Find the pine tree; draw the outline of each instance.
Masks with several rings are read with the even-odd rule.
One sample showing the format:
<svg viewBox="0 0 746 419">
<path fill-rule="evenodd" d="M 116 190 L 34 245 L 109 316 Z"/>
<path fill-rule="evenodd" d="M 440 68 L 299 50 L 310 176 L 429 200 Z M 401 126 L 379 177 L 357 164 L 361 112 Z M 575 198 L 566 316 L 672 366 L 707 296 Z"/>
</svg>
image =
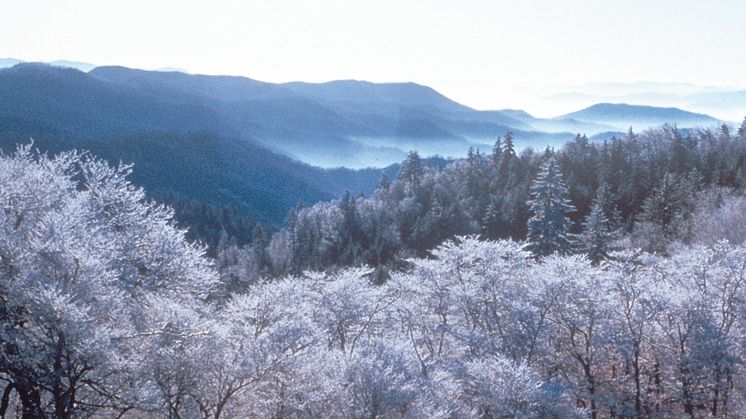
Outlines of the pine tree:
<svg viewBox="0 0 746 419">
<path fill-rule="evenodd" d="M 498 167 L 502 156 L 503 150 L 502 139 L 498 136 L 495 143 L 493 147 L 492 160 L 493 165 L 496 169 Z"/>
<path fill-rule="evenodd" d="M 568 200 L 568 190 L 564 183 L 557 163 L 553 155 L 542 164 L 538 175 L 531 188 L 531 198 L 528 203 L 533 216 L 528 220 L 528 232 L 526 249 L 538 257 L 556 253 L 563 254 L 569 254 L 573 244 L 573 240 L 569 230 L 572 224 L 566 214 L 576 211 L 575 207 Z"/>
<path fill-rule="evenodd" d="M 516 156 L 513 144 L 511 131 L 507 131 L 505 135 L 505 141 L 503 146 L 499 137 L 496 143 L 492 157 L 493 163 L 492 174 L 492 178 L 489 183 L 489 191 L 494 195 L 501 195 L 509 188 L 509 184 L 513 185 L 516 179 Z"/>
<path fill-rule="evenodd" d="M 391 183 L 388 177 L 385 173 L 382 173 L 377 187 L 377 190 L 386 191 L 388 191 L 391 184 Z"/>
<path fill-rule="evenodd" d="M 599 199 L 595 199 L 591 207 L 591 211 L 583 223 L 583 232 L 579 235 L 578 240 L 579 250 L 587 255 L 590 260 L 595 264 L 608 257 L 609 245 L 613 237 L 609 229 L 609 222 L 603 211 L 603 203 Z"/>
<path fill-rule="evenodd" d="M 487 207 L 486 211 L 481 223 L 481 230 L 483 237 L 492 240 L 494 240 L 498 238 L 501 231 L 501 227 L 500 202 L 492 201 Z"/>
<path fill-rule="evenodd" d="M 359 250 L 360 229 L 356 205 L 356 201 L 347 191 L 339 203 L 339 208 L 342 214 L 341 224 L 339 227 L 339 246 L 337 259 L 338 263 L 347 266 L 355 264 Z"/>
<path fill-rule="evenodd" d="M 397 179 L 405 181 L 416 186 L 418 185 L 423 171 L 421 160 L 419 154 L 415 151 L 410 151 L 408 154 L 406 159 L 402 165 L 400 170 L 397 175 Z"/>
<path fill-rule="evenodd" d="M 255 228 L 252 234 L 251 247 L 251 254 L 258 273 L 261 276 L 266 276 L 269 272 L 269 268 L 270 264 L 269 257 L 266 252 L 266 249 L 269 244 L 270 238 L 269 233 L 263 225 L 260 222 Z"/>
<path fill-rule="evenodd" d="M 673 239 L 679 231 L 679 227 L 688 214 L 689 203 L 691 199 L 689 195 L 691 189 L 687 187 L 686 181 L 679 176 L 667 173 L 658 185 L 645 200 L 642 206 L 641 220 L 661 227 L 663 235 L 667 239 Z"/>
<path fill-rule="evenodd" d="M 505 135 L 505 143 L 502 153 L 501 159 L 499 164 L 498 173 L 498 180 L 504 185 L 506 181 L 508 176 L 511 172 L 513 160 L 517 157 L 514 148 L 513 139 L 513 135 L 511 131 L 507 131 Z"/>
</svg>

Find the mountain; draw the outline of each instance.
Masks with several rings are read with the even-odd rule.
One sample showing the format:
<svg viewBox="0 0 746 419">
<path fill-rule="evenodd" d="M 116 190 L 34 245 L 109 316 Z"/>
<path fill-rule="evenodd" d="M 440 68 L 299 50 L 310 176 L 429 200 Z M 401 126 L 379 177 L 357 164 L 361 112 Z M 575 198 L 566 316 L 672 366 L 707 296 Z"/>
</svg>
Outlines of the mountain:
<svg viewBox="0 0 746 419">
<path fill-rule="evenodd" d="M 47 63 L 54 66 L 72 68 L 79 70 L 83 72 L 88 72 L 97 66 L 94 64 L 84 62 L 64 60 L 57 60 Z"/>
<path fill-rule="evenodd" d="M 439 127 L 423 136 L 439 138 L 489 135 L 491 137 L 497 134 L 496 130 L 508 127 L 515 129 L 532 129 L 525 122 L 500 111 L 479 111 L 453 101 L 430 87 L 412 83 L 374 83 L 352 80 L 343 80 L 317 84 L 298 82 L 287 83 L 282 86 L 318 101 L 338 113 L 359 121 L 366 125 L 383 122 L 383 127 L 396 127 L 398 130 L 401 124 L 411 126 L 428 124 Z M 392 132 L 401 138 L 407 138 L 407 132 L 402 130 Z M 384 136 L 392 133 L 384 130 Z"/>
<path fill-rule="evenodd" d="M 722 120 L 740 123 L 746 114 L 746 89 L 732 86 L 702 86 L 689 83 L 672 83 L 639 82 L 635 83 L 591 83 L 582 85 L 561 87 L 549 92 L 543 92 L 536 102 L 536 106 L 565 109 L 572 107 L 582 108 L 601 103 L 636 103 L 659 107 L 672 107 L 681 108 L 694 112 L 712 115 Z"/>
<path fill-rule="evenodd" d="M 0 71 L 0 148 L 7 152 L 31 137 L 42 151 L 54 152 L 71 149 L 84 149 L 112 162 L 134 163 L 133 180 L 155 196 L 172 194 L 219 206 L 230 206 L 270 224 L 278 225 L 300 199 L 308 204 L 341 196 L 345 191 L 371 193 L 380 178 L 381 170 L 320 169 L 278 154 L 271 150 L 310 155 L 332 155 L 331 163 L 343 163 L 358 157 L 382 167 L 402 158 L 408 147 L 437 138 L 450 148 L 446 154 L 466 151 L 468 144 L 445 128 L 444 114 L 473 111 L 447 100 L 430 89 L 415 85 L 372 87 L 363 95 L 348 95 L 346 99 L 364 103 L 373 92 L 385 101 L 398 96 L 399 110 L 412 109 L 410 118 L 369 114 L 370 122 L 361 116 L 342 112 L 344 107 L 285 86 L 238 77 L 218 76 L 194 76 L 178 72 L 155 72 L 113 67 L 100 67 L 86 73 L 73 69 L 34 63 L 23 63 Z M 418 99 L 406 99 L 407 91 L 423 91 Z M 404 141 L 411 141 L 406 148 L 399 148 Z M 469 123 L 453 119 L 450 124 Z M 391 166 L 387 171 L 391 177 L 395 172 Z"/>
<path fill-rule="evenodd" d="M 21 60 L 10 58 L 0 58 L 0 69 L 5 68 L 12 67 L 18 64 L 24 62 Z"/>
<path fill-rule="evenodd" d="M 172 194 L 216 206 L 228 206 L 271 225 L 280 225 L 291 208 L 301 201 L 308 204 L 339 197 L 346 191 L 371 193 L 380 178 L 381 170 L 320 169 L 298 162 L 245 141 L 206 134 L 152 133 L 93 139 L 74 137 L 52 131 L 44 132 L 46 127 L 35 127 L 24 121 L 12 121 L 0 116 L 0 149 L 6 153 L 12 151 L 18 142 L 27 143 L 33 138 L 34 147 L 49 153 L 75 149 L 87 151 L 114 164 L 122 162 L 135 164 L 132 179 L 134 183 L 145 188 L 155 198 Z"/>
<path fill-rule="evenodd" d="M 316 84 L 299 82 L 280 84 L 267 83 L 243 77 L 193 75 L 177 72 L 155 72 L 116 67 L 100 67 L 89 72 L 92 76 L 162 98 L 177 97 L 179 103 L 199 102 L 221 116 L 222 128 L 230 130 L 230 135 L 245 135 L 273 150 L 312 164 L 327 167 L 341 166 L 361 168 L 372 165 L 380 167 L 402 160 L 410 149 L 417 149 L 426 154 L 463 155 L 470 145 L 479 144 L 490 146 L 496 136 L 512 128 L 518 141 L 541 137 L 545 133 L 532 133 L 530 125 L 496 111 L 478 111 L 454 102 L 430 88 L 412 83 L 387 83 L 379 84 L 350 80 Z"/>
<path fill-rule="evenodd" d="M 723 123 L 705 114 L 694 113 L 675 108 L 605 103 L 598 103 L 578 111 L 552 118 L 537 118 L 523 111 L 508 109 L 499 112 L 520 120 L 529 125 L 536 131 L 559 134 L 571 132 L 590 135 L 607 134 L 611 132 L 625 132 L 631 127 L 641 130 L 669 123 L 676 124 L 682 127 L 706 126 Z M 578 97 L 591 98 L 579 93 L 563 93 L 567 101 L 577 100 Z"/>
<path fill-rule="evenodd" d="M 86 72 L 91 70 L 96 67 L 94 64 L 82 62 L 65 60 L 57 60 L 45 63 L 51 65 L 58 67 L 74 68 L 81 71 Z M 10 58 L 0 58 L 0 68 L 5 68 L 12 67 L 26 61 Z"/>
<path fill-rule="evenodd" d="M 714 118 L 677 109 L 626 105 L 600 104 L 556 118 L 540 119 L 520 110 L 479 111 L 457 103 L 429 87 L 411 83 L 373 83 L 351 80 L 322 83 L 268 83 L 244 77 L 193 75 L 177 71 L 147 71 L 115 66 L 97 67 L 86 73 L 73 68 L 34 63 L 22 63 L 0 70 L 0 148 L 6 151 L 33 136 L 36 146 L 45 151 L 84 149 L 113 162 L 134 162 L 133 180 L 154 195 L 175 195 L 217 206 L 229 206 L 270 224 L 278 225 L 299 199 L 309 203 L 341 196 L 345 191 L 371 193 L 383 169 L 350 170 L 370 166 L 382 168 L 390 175 L 396 174 L 394 163 L 402 160 L 408 150 L 417 149 L 422 155 L 463 156 L 471 145 L 489 151 L 496 137 L 511 129 L 517 148 L 559 146 L 579 132 L 593 133 L 626 131 L 630 125 L 658 125 L 669 121 L 684 126 L 717 124 Z"/>
<path fill-rule="evenodd" d="M 668 123 L 684 127 L 708 126 L 720 124 L 723 122 L 706 115 L 685 111 L 677 108 L 605 103 L 600 103 L 581 110 L 558 117 L 553 120 L 572 120 L 590 124 L 596 124 L 623 130 L 630 127 L 641 129 Z"/>
<path fill-rule="evenodd" d="M 13 150 L 18 142 L 26 142 L 33 137 L 35 146 L 44 151 L 54 152 L 72 149 L 83 149 L 114 163 L 121 161 L 135 164 L 133 180 L 154 195 L 173 194 L 220 206 L 230 206 L 270 224 L 280 225 L 288 212 L 300 199 L 308 204 L 341 196 L 345 191 L 370 193 L 378 182 L 381 170 L 320 169 L 275 153 L 250 140 L 246 135 L 235 135 L 235 126 L 224 122 L 225 116 L 208 101 L 201 100 L 190 94 L 158 91 L 152 92 L 134 87 L 113 83 L 73 69 L 34 64 L 22 64 L 12 68 L 0 70 L 0 148 L 6 152 Z"/>
<path fill-rule="evenodd" d="M 345 109 L 352 112 L 381 111 L 393 110 L 398 111 L 404 108 L 425 110 L 435 113 L 441 113 L 468 112 L 473 110 L 446 97 L 429 87 L 413 83 L 382 83 L 378 84 L 364 81 L 350 80 L 341 80 L 322 83 L 310 83 L 298 82 L 284 83 L 283 87 L 306 96 L 314 98 L 325 104 L 335 107 L 346 104 Z"/>
<path fill-rule="evenodd" d="M 742 121 L 746 115 L 746 90 L 734 90 L 730 91 L 707 92 L 690 95 L 687 99 L 690 103 L 689 106 L 693 109 L 700 109 L 725 115 L 729 119 L 737 122 Z"/>
<path fill-rule="evenodd" d="M 54 129 L 76 137 L 91 138 L 159 131 L 184 133 L 193 132 L 212 132 L 225 135 L 236 132 L 228 129 L 219 121 L 220 115 L 203 102 L 192 100 L 184 95 L 160 95 L 158 91 L 152 92 L 108 82 L 92 75 L 70 68 L 60 68 L 42 64 L 25 63 L 0 71 L 0 114 L 42 123 Z"/>
</svg>

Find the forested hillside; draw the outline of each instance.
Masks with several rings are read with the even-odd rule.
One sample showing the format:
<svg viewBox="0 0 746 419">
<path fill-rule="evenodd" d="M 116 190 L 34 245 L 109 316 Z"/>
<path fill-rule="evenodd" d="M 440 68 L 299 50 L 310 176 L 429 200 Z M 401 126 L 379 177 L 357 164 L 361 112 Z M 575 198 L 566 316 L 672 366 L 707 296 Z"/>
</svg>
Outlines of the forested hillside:
<svg viewBox="0 0 746 419">
<path fill-rule="evenodd" d="M 221 118 L 200 100 L 195 100 L 188 90 L 161 95 L 156 91 L 117 85 L 76 70 L 36 64 L 25 64 L 0 71 L 0 149 L 7 153 L 13 151 L 18 143 L 27 143 L 33 139 L 34 147 L 50 153 L 73 150 L 85 150 L 114 164 L 120 162 L 136 164 L 131 181 L 145 188 L 150 196 L 177 207 L 177 217 L 183 225 L 192 228 L 191 238 L 198 238 L 215 247 L 223 229 L 242 245 L 248 242 L 257 221 L 274 228 L 282 225 L 288 212 L 300 201 L 310 204 L 343 196 L 345 191 L 371 193 L 381 175 L 381 169 L 319 169 L 275 153 L 224 128 Z M 395 173 L 395 166 L 383 170 Z"/>
<path fill-rule="evenodd" d="M 389 269 L 400 267 L 407 257 L 426 257 L 429 250 L 455 235 L 475 234 L 485 239 L 505 239 L 524 240 L 533 223 L 535 236 L 553 236 L 553 231 L 538 231 L 546 224 L 569 238 L 562 247 L 538 253 L 574 253 L 590 247 L 595 239 L 589 235 L 589 226 L 603 237 L 602 253 L 615 246 L 638 247 L 663 254 L 672 242 L 690 243 L 698 228 L 695 213 L 712 198 L 717 206 L 733 191 L 738 194 L 746 184 L 746 126 L 733 133 L 725 126 L 718 130 L 705 129 L 683 132 L 670 125 L 637 134 L 633 133 L 604 142 L 594 142 L 580 135 L 560 149 L 515 153 L 511 133 L 498 140 L 490 154 L 471 150 L 467 158 L 452 163 L 441 169 L 423 164 L 416 153 L 411 153 L 393 179 L 383 178 L 377 190 L 369 197 L 347 195 L 339 200 L 297 208 L 289 215 L 286 228 L 270 237 L 263 234 L 256 243 L 243 249 L 227 247 L 223 249 L 229 260 L 240 259 L 243 272 L 236 274 L 241 283 L 249 283 L 264 275 L 300 274 L 305 271 L 363 264 L 375 267 L 383 279 Z M 537 194 L 552 194 L 557 203 L 548 202 Z M 528 221 L 541 213 L 544 219 Z M 539 185 L 537 177 L 549 183 Z"/>
<path fill-rule="evenodd" d="M 560 148 L 518 149 L 510 129 L 488 150 L 469 149 L 465 159 L 422 158 L 413 150 L 402 164 L 380 170 L 318 169 L 278 155 L 251 141 L 208 128 L 215 121 L 208 110 L 181 108 L 167 98 L 216 94 L 255 85 L 243 79 L 175 78 L 136 73 L 135 84 L 123 85 L 85 74 L 31 66 L 31 73 L 0 73 L 0 85 L 16 89 L 27 80 L 28 97 L 11 106 L 0 101 L 0 384 L 0 417 L 42 418 L 107 417 L 135 418 L 352 417 L 743 417 L 746 413 L 744 342 L 746 330 L 746 121 L 735 131 L 727 125 L 682 130 L 671 124 L 598 142 L 580 134 Z M 408 88 L 439 105 L 434 112 L 472 112 L 418 86 L 352 86 L 370 95 L 371 88 L 385 103 Z M 363 112 L 345 84 L 287 86 Z M 163 110 L 163 131 L 149 110 Z M 92 96 L 65 96 L 76 89 Z"/>
<path fill-rule="evenodd" d="M 71 152 L 48 158 L 24 146 L 11 155 L 0 156 L 0 264 L 0 416 L 45 417 L 316 417 L 330 414 L 348 417 L 656 417 L 743 416 L 746 412 L 742 339 L 746 336 L 746 253 L 743 217 L 746 199 L 722 192 L 696 208 L 698 232 L 659 255 L 636 249 L 611 250 L 595 261 L 582 255 L 566 255 L 561 242 L 555 255 L 539 256 L 530 232 L 539 227 L 570 225 L 561 215 L 573 210 L 557 162 L 569 156 L 567 150 L 535 158 L 543 163 L 531 185 L 527 242 L 481 240 L 474 236 L 452 238 L 422 258 L 408 258 L 406 269 L 394 271 L 384 283 L 377 283 L 372 267 L 346 268 L 329 273 L 311 272 L 250 283 L 238 290 L 227 289 L 231 274 L 222 272 L 170 221 L 172 210 L 148 201 L 144 192 L 127 181 L 130 169 Z M 385 190 L 422 185 L 430 170 L 418 171 L 414 155 Z M 710 182 L 740 182 L 727 154 L 721 154 L 723 166 Z M 742 147 L 744 131 L 737 136 L 714 134 L 712 145 Z M 644 200 L 641 218 L 666 231 L 651 215 L 659 197 Z M 373 202 L 348 198 L 344 209 L 355 214 Z M 664 196 L 667 189 L 669 174 L 660 178 L 650 197 Z M 533 223 L 546 213 L 561 224 Z M 587 227 L 603 209 L 598 203 L 587 218 Z M 629 146 L 658 131 L 620 141 Z M 468 167 L 468 163 L 457 163 L 441 173 Z M 720 240 L 729 233 L 734 243 Z"/>
<path fill-rule="evenodd" d="M 412 83 L 375 83 L 353 80 L 341 80 L 324 83 L 268 83 L 244 77 L 195 75 L 172 71 L 148 71 L 115 66 L 97 67 L 88 72 L 36 63 L 22 63 L 0 71 L 0 121 L 16 128 L 32 128 L 70 137 L 99 140 L 128 135 L 175 134 L 180 135 L 203 134 L 249 142 L 315 166 L 359 168 L 388 166 L 403 160 L 408 150 L 417 149 L 427 156 L 462 157 L 470 145 L 484 146 L 493 141 L 496 133 L 511 130 L 521 149 L 528 146 L 562 145 L 578 131 L 592 135 L 634 128 L 640 130 L 668 122 L 686 128 L 722 124 L 714 118 L 677 109 L 611 104 L 599 104 L 574 113 L 553 118 L 537 118 L 523 111 L 499 110 L 476 110 L 448 98 L 430 87 Z"/>
</svg>

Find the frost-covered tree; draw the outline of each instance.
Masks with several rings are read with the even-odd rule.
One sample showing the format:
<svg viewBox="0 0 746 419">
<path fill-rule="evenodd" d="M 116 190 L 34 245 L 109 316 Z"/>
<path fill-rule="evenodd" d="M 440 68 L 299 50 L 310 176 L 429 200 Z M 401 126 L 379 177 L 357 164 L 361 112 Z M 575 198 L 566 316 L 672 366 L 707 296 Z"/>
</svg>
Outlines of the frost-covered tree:
<svg viewBox="0 0 746 419">
<path fill-rule="evenodd" d="M 99 412 L 125 411 L 137 405 L 145 405 L 152 394 L 147 391 L 149 355 L 158 352 L 162 344 L 172 338 L 184 339 L 191 334 L 184 316 L 176 322 L 152 321 L 167 318 L 162 312 L 178 307 L 182 315 L 208 298 L 217 279 L 201 248 L 186 242 L 183 231 L 173 226 L 171 210 L 146 200 L 143 190 L 132 186 L 126 178 L 131 170 L 129 166 L 112 167 L 98 160 L 73 152 L 50 157 L 32 152 L 30 146 L 22 146 L 14 154 L 0 157 L 0 329 L 0 375 L 6 384 L 5 391 L 19 396 L 24 417 L 70 417 Z"/>
<path fill-rule="evenodd" d="M 544 383 L 536 372 L 525 364 L 517 364 L 499 356 L 472 360 L 465 364 L 457 380 L 461 386 L 458 399 L 464 403 L 464 409 L 458 413 L 465 416 L 500 418 L 525 418 L 532 417 L 579 418 L 584 416 L 581 409 L 572 408 L 567 396 L 558 389 Z"/>
<path fill-rule="evenodd" d="M 232 418 L 237 417 L 743 417 L 746 412 L 746 349 L 746 245 L 719 240 L 742 206 L 739 196 L 708 197 L 696 211 L 706 229 L 693 245 L 670 245 L 666 257 L 632 249 L 613 253 L 596 265 L 580 255 L 555 254 L 537 259 L 520 242 L 481 240 L 475 236 L 459 236 L 436 247 L 425 257 L 408 257 L 405 270 L 392 262 L 390 279 L 380 282 L 374 273 L 380 265 L 415 254 L 399 247 L 413 237 L 445 238 L 437 224 L 471 213 L 460 208 L 458 189 L 464 172 L 484 163 L 461 163 L 439 172 L 425 168 L 419 175 L 419 191 L 400 201 L 393 199 L 410 180 L 397 179 L 373 196 L 319 204 L 294 211 L 291 229 L 255 241 L 265 248 L 237 247 L 227 238 L 217 253 L 218 272 L 170 221 L 171 210 L 150 202 L 126 180 L 129 167 L 113 167 L 73 152 L 50 158 L 23 148 L 11 156 L 0 156 L 0 417 L 18 406 L 24 417 L 74 417 L 87 416 Z M 418 221 L 421 236 L 403 236 L 396 223 L 411 215 Z M 341 231 L 351 231 L 359 247 L 342 246 Z M 608 214 L 598 198 L 590 213 Z M 281 279 L 261 278 L 269 270 L 285 275 Z M 497 217 L 506 209 L 496 197 Z M 484 227 L 467 220 L 471 232 Z M 338 261 L 346 247 L 351 260 Z M 332 266 L 328 272 L 308 272 Z"/>
<path fill-rule="evenodd" d="M 577 237 L 578 250 L 586 255 L 594 263 L 598 263 L 602 260 L 608 258 L 610 243 L 613 237 L 609 229 L 609 222 L 604 213 L 602 203 L 595 199 L 591 207 L 591 211 L 582 224 L 583 230 L 581 234 Z"/>
<path fill-rule="evenodd" d="M 680 227 L 688 215 L 690 210 L 692 195 L 694 191 L 688 188 L 687 179 L 677 175 L 671 174 L 666 174 L 661 181 L 648 197 L 643 204 L 641 218 L 643 220 L 661 228 L 661 234 L 666 238 L 674 238 L 680 231 Z"/>
<path fill-rule="evenodd" d="M 348 269 L 336 274 L 327 276 L 316 274 L 309 274 L 309 292 L 307 297 L 317 309 L 314 316 L 319 333 L 324 337 L 329 348 L 336 348 L 344 352 L 354 352 L 360 341 L 366 339 L 372 329 L 380 326 L 381 315 L 383 310 L 392 302 L 384 289 L 373 288 L 370 276 L 372 271 L 368 269 Z"/>
<path fill-rule="evenodd" d="M 528 202 L 532 216 L 528 222 L 528 232 L 526 248 L 538 257 L 550 255 L 555 253 L 562 254 L 570 253 L 573 243 L 573 238 L 569 230 L 572 224 L 567 215 L 575 211 L 575 207 L 568 201 L 568 192 L 563 180 L 559 167 L 554 157 L 550 156 L 542 165 L 537 177 L 531 186 L 531 198 Z"/>
</svg>

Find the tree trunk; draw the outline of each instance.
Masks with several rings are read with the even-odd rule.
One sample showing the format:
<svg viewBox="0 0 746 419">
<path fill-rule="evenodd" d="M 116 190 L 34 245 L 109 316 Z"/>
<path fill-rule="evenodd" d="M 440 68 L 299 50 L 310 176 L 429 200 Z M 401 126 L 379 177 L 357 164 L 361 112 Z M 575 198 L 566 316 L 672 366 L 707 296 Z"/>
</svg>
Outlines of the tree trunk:
<svg viewBox="0 0 746 419">
<path fill-rule="evenodd" d="M 642 416 L 641 397 L 641 390 L 640 369 L 639 362 L 640 352 L 638 344 L 636 344 L 634 355 L 634 371 L 635 393 L 635 410 L 638 417 Z"/>
<path fill-rule="evenodd" d="M 54 380 L 52 392 L 55 409 L 55 418 L 60 419 L 66 419 L 70 417 L 72 404 L 68 405 L 68 396 L 67 398 L 63 379 L 66 373 L 63 369 L 63 354 L 65 343 L 64 335 L 59 332 L 55 350 L 54 371 Z"/>
<path fill-rule="evenodd" d="M 41 406 L 41 397 L 38 390 L 30 386 L 17 384 L 16 389 L 22 404 L 22 419 L 35 419 L 44 418 L 45 416 Z"/>
<path fill-rule="evenodd" d="M 5 418 L 7 410 L 9 406 L 10 395 L 15 388 L 15 384 L 10 382 L 5 388 L 2 395 L 2 399 L 0 401 L 0 418 Z"/>
</svg>

